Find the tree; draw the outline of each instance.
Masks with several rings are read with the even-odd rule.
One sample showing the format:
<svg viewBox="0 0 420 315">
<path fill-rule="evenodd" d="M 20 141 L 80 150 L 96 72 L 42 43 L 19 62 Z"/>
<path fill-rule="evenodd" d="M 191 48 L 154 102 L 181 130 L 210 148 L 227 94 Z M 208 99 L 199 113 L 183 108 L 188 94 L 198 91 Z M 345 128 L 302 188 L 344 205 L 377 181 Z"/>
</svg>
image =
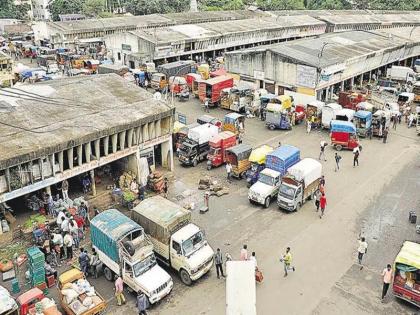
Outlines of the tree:
<svg viewBox="0 0 420 315">
<path fill-rule="evenodd" d="M 131 13 L 135 15 L 143 15 L 148 14 L 161 13 L 180 12 L 188 10 L 189 6 L 189 0 L 127 0 L 126 5 L 126 10 Z"/>
<path fill-rule="evenodd" d="M 305 8 L 303 0 L 257 0 L 257 6 L 264 10 L 296 10 L 303 9 Z"/>
<path fill-rule="evenodd" d="M 21 19 L 25 19 L 30 8 L 29 4 L 27 4 L 15 5 L 13 0 L 0 0 L 0 18 L 10 18 Z"/>
<path fill-rule="evenodd" d="M 105 4 L 104 0 L 86 0 L 83 7 L 83 11 L 86 16 L 93 17 L 98 17 L 105 9 Z"/>
<path fill-rule="evenodd" d="M 62 14 L 83 14 L 82 10 L 85 2 L 85 0 L 53 0 L 50 6 L 50 11 L 52 15 L 52 17 L 54 21 L 58 21 L 59 19 L 59 15 Z"/>
</svg>

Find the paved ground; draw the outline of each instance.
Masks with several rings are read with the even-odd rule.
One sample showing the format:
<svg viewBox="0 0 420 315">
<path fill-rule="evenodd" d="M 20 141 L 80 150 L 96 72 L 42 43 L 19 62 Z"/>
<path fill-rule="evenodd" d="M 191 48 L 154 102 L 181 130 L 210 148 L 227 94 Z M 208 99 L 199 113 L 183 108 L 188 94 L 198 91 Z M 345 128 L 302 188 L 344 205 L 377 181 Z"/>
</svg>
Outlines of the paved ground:
<svg viewBox="0 0 420 315">
<path fill-rule="evenodd" d="M 281 310 L 288 314 L 327 314 L 348 313 L 357 314 L 361 303 L 365 314 L 410 312 L 411 308 L 390 298 L 391 303 L 380 305 L 377 300 L 381 287 L 379 272 L 387 262 L 392 261 L 403 239 L 417 239 L 412 227 L 407 223 L 408 209 L 417 203 L 416 189 L 418 189 L 417 174 L 412 170 L 420 164 L 418 141 L 414 131 L 401 125 L 389 135 L 389 143 L 385 144 L 378 140 L 362 140 L 363 148 L 359 167 L 352 168 L 352 152 L 343 152 L 342 168 L 338 173 L 334 172 L 333 157 L 334 151 L 330 146 L 327 150 L 327 162 L 323 162 L 327 182 L 326 187 L 328 202 L 326 216 L 321 221 L 316 214 L 312 203 L 308 203 L 297 213 L 286 213 L 278 210 L 274 203 L 269 209 L 249 205 L 247 198 L 247 189 L 244 181 L 234 181 L 230 186 L 230 194 L 210 201 L 210 212 L 203 215 L 195 211 L 192 218 L 203 227 L 212 246 L 221 248 L 223 252 L 229 252 L 237 259 L 242 244 L 247 243 L 249 248 L 257 253 L 258 262 L 265 275 L 264 283 L 257 286 L 257 304 L 258 314 L 278 314 Z M 225 289 L 224 280 L 217 280 L 214 270 L 205 277 L 189 288 L 181 284 L 174 273 L 175 287 L 170 296 L 150 310 L 150 314 L 223 314 L 225 307 Z M 255 145 L 265 143 L 277 146 L 279 141 L 300 147 L 302 157 L 317 157 L 320 139 L 328 140 L 328 132 L 314 132 L 307 136 L 302 125 L 289 132 L 267 130 L 261 121 L 249 118 L 246 123 L 246 132 L 244 142 Z M 179 204 L 194 201 L 201 203 L 202 193 L 196 189 L 199 178 L 209 174 L 224 182 L 225 173 L 223 168 L 206 171 L 204 163 L 195 168 L 184 168 L 176 164 L 175 181 L 171 188 L 171 197 L 184 193 L 188 197 L 180 199 Z M 366 259 L 367 266 L 361 273 L 353 267 L 357 245 L 357 237 L 361 230 L 367 236 L 370 246 Z M 288 278 L 283 278 L 282 265 L 277 261 L 286 246 L 291 246 L 297 271 Z M 203 111 L 196 101 L 177 105 L 178 111 L 187 115 L 190 123 Z M 210 112 L 221 119 L 226 111 L 217 109 Z M 370 292 L 365 299 L 356 300 L 360 292 Z M 123 309 L 132 310 L 131 302 Z M 110 313 L 116 313 L 121 311 L 111 309 Z"/>
<path fill-rule="evenodd" d="M 389 143 L 384 144 L 377 139 L 362 141 L 363 151 L 360 157 L 360 167 L 352 168 L 352 152 L 342 152 L 341 170 L 335 174 L 333 160 L 334 149 L 327 147 L 327 162 L 323 162 L 328 203 L 326 215 L 321 221 L 316 214 L 310 201 L 297 213 L 286 213 L 278 210 L 274 203 L 268 209 L 248 204 L 246 181 L 234 181 L 230 186 L 230 193 L 220 198 L 214 197 L 210 200 L 210 212 L 203 214 L 193 211 L 193 218 L 205 231 L 211 245 L 231 254 L 237 259 L 242 244 L 247 244 L 251 251 L 256 251 L 258 263 L 265 276 L 264 283 L 257 285 L 257 314 L 409 314 L 415 311 L 406 304 L 395 300 L 390 294 L 386 304 L 382 304 L 378 301 L 381 288 L 380 272 L 385 264 L 392 261 L 404 239 L 420 240 L 408 222 L 408 212 L 418 204 L 419 175 L 420 171 L 419 144 L 414 129 L 409 130 L 403 125 L 399 125 L 397 131 L 390 132 Z M 150 314 L 225 314 L 225 282 L 216 278 L 214 270 L 190 287 L 183 286 L 174 272 L 168 269 L 175 282 L 173 292 L 161 302 L 150 309 Z M 302 125 L 288 132 L 267 130 L 259 119 L 247 119 L 245 126 L 246 130 L 244 142 L 255 146 L 266 143 L 275 146 L 280 142 L 295 145 L 301 149 L 301 157 L 318 157 L 320 140 L 328 140 L 328 132 L 313 132 L 307 136 Z M 197 190 L 198 180 L 207 174 L 225 183 L 224 167 L 207 171 L 204 164 L 191 168 L 182 167 L 176 162 L 173 182 L 170 188 L 170 198 L 181 204 L 195 202 L 198 209 L 203 197 L 203 192 Z M 116 307 L 111 284 L 103 278 L 91 281 L 101 294 L 109 300 L 108 314 L 135 314 L 134 296 L 127 293 L 128 303 L 120 308 Z M 357 237 L 361 231 L 366 236 L 369 243 L 369 251 L 365 261 L 366 267 L 361 271 L 354 265 L 357 246 Z M 285 278 L 278 258 L 288 245 L 292 248 L 296 272 Z M 184 103 L 176 103 L 178 111 L 187 115 L 189 123 L 204 112 L 197 100 Z M 211 114 L 221 118 L 227 112 L 216 108 Z"/>
</svg>

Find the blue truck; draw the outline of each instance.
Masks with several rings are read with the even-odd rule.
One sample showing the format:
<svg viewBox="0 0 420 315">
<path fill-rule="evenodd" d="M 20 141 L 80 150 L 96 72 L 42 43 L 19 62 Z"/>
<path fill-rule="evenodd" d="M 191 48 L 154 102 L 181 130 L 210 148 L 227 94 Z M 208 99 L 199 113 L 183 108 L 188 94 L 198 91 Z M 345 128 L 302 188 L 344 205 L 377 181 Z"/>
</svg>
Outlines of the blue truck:
<svg viewBox="0 0 420 315">
<path fill-rule="evenodd" d="M 157 264 L 153 249 L 153 245 L 146 235 L 142 227 L 116 209 L 111 209 L 102 212 L 94 217 L 91 221 L 91 230 L 90 228 L 92 246 L 98 254 L 99 259 L 102 263 L 104 268 L 104 274 L 107 280 L 112 281 L 116 275 L 121 275 L 124 282 L 133 292 L 143 292 L 152 304 L 157 302 L 170 293 L 173 286 L 172 277 Z"/>
<path fill-rule="evenodd" d="M 265 164 L 266 168 L 260 172 L 258 181 L 251 186 L 248 193 L 248 198 L 250 202 L 264 205 L 265 208 L 268 208 L 272 200 L 276 199 L 282 176 L 286 174 L 288 169 L 300 161 L 300 150 L 294 146 L 288 145 L 282 145 L 267 155 Z"/>
</svg>

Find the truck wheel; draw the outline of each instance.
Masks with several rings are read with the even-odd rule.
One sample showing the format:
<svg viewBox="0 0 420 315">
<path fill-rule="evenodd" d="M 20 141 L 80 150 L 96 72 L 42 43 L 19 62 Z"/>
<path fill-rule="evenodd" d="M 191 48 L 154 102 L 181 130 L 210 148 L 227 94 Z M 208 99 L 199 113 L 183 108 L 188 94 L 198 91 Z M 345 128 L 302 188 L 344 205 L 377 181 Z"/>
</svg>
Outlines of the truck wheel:
<svg viewBox="0 0 420 315">
<path fill-rule="evenodd" d="M 196 167 L 198 163 L 197 159 L 194 159 L 193 164 L 194 167 Z"/>
<path fill-rule="evenodd" d="M 183 269 L 181 269 L 180 272 L 180 277 L 182 282 L 186 285 L 190 286 L 192 283 L 192 281 L 187 271 Z"/>
<path fill-rule="evenodd" d="M 271 200 L 270 196 L 269 198 L 268 196 L 265 200 L 264 205 L 265 208 L 268 208 L 270 204 Z"/>
<path fill-rule="evenodd" d="M 337 151 L 341 151 L 342 149 L 342 145 L 336 145 L 335 148 Z"/>
<path fill-rule="evenodd" d="M 105 267 L 104 270 L 104 274 L 105 278 L 109 281 L 113 281 L 114 276 L 112 271 L 107 267 Z"/>
</svg>

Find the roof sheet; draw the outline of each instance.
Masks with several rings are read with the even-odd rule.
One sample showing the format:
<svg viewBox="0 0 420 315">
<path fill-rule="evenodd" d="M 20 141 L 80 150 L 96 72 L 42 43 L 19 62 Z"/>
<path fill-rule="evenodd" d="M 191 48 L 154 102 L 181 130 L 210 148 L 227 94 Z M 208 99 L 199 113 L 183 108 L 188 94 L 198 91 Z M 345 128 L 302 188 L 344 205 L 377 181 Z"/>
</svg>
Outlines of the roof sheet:
<svg viewBox="0 0 420 315">
<path fill-rule="evenodd" d="M 171 106 L 161 101 L 154 100 L 152 94 L 127 81 L 115 74 L 73 77 L 28 85 L 15 86 L 11 89 L 3 89 L 0 93 L 0 169 L 20 162 L 49 154 L 84 143 L 88 141 L 139 125 L 150 119 L 160 115 L 164 117 L 172 115 L 174 110 Z"/>
</svg>

